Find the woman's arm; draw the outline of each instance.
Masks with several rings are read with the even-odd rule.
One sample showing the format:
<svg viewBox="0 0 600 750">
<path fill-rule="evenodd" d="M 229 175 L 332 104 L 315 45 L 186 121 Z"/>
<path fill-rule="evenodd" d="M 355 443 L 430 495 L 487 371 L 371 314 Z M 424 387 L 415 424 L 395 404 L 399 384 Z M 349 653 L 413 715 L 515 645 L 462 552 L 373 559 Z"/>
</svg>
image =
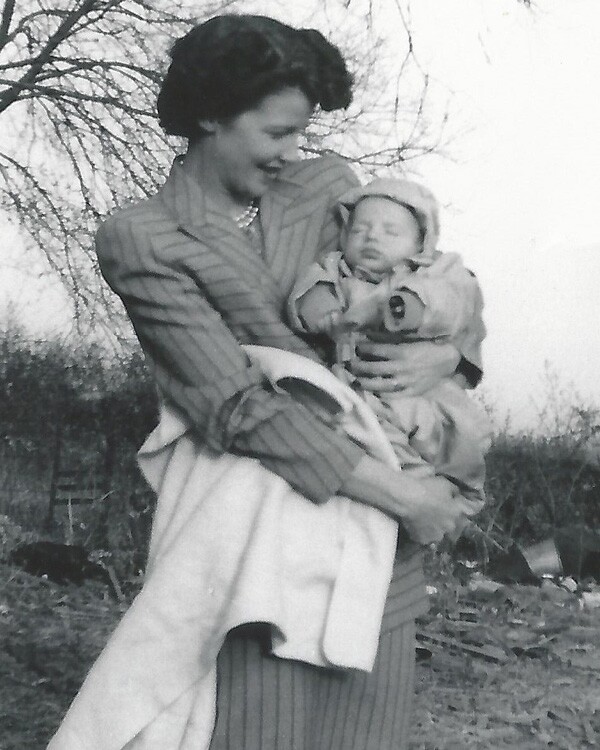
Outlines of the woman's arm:
<svg viewBox="0 0 600 750">
<path fill-rule="evenodd" d="M 342 492 L 352 499 L 377 508 L 401 522 L 413 541 L 422 544 L 438 542 L 445 536 L 457 538 L 467 520 L 468 515 L 472 515 L 472 506 L 458 492 L 457 488 L 443 477 L 431 477 L 416 479 L 406 473 L 394 471 L 386 465 L 368 456 L 364 456 L 342 486 Z"/>
<path fill-rule="evenodd" d="M 339 492 L 360 503 L 374 507 L 400 522 L 413 541 L 424 544 L 440 541 L 444 536 L 455 538 L 460 534 L 468 515 L 473 515 L 473 504 L 468 502 L 459 494 L 456 486 L 442 477 L 428 477 L 417 480 L 406 473 L 398 471 L 365 454 L 344 482 Z M 277 383 L 292 394 L 295 400 L 306 404 L 310 411 L 326 424 L 338 424 L 339 404 L 323 391 L 301 379 L 284 378 Z"/>
<path fill-rule="evenodd" d="M 167 236 L 173 246 L 178 238 L 149 230 L 146 220 L 137 222 L 117 217 L 103 225 L 97 236 L 97 246 L 103 274 L 115 292 L 122 298 L 161 391 L 169 401 L 181 410 L 206 444 L 218 452 L 228 451 L 257 458 L 266 467 L 281 476 L 303 495 L 316 502 L 324 502 L 338 491 L 342 483 L 365 453 L 358 446 L 323 423 L 289 395 L 274 391 L 249 359 L 220 316 L 205 298 L 197 281 L 181 270 L 176 262 L 164 263 L 166 250 L 176 253 L 173 247 L 165 247 Z"/>
</svg>

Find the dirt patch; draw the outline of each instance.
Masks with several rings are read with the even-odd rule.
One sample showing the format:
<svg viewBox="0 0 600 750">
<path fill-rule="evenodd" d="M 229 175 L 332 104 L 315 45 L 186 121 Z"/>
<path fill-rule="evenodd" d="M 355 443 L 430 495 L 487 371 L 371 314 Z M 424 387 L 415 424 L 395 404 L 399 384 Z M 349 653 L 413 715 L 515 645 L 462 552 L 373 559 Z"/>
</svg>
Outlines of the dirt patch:
<svg viewBox="0 0 600 750">
<path fill-rule="evenodd" d="M 573 750 L 600 745 L 600 610 L 581 607 L 581 595 L 549 583 L 543 587 L 509 586 L 490 591 L 448 578 L 437 583 L 430 615 L 421 622 L 413 739 L 410 750 L 485 750 L 554 748 Z M 2 731 L 0 750 L 43 750 L 92 663 L 121 616 L 122 608 L 112 598 L 109 586 L 92 580 L 81 586 L 54 584 L 0 563 L 0 724 Z"/>
<path fill-rule="evenodd" d="M 120 609 L 110 597 L 108 587 L 92 581 L 81 586 L 55 584 L 27 574 L 13 567 L 0 564 L 0 724 L 0 750 L 35 750 L 44 748 L 82 682 L 89 667 L 102 648 L 121 615 Z"/>
<path fill-rule="evenodd" d="M 573 750 L 600 745 L 600 609 L 585 609 L 581 591 L 571 591 L 551 581 L 544 582 L 542 586 L 503 586 L 494 591 L 478 587 L 476 580 L 464 586 L 447 580 L 433 597 L 431 613 L 422 623 L 424 657 L 417 667 L 417 690 L 413 750 L 484 750 L 510 748 L 525 750 L 550 747 Z"/>
</svg>

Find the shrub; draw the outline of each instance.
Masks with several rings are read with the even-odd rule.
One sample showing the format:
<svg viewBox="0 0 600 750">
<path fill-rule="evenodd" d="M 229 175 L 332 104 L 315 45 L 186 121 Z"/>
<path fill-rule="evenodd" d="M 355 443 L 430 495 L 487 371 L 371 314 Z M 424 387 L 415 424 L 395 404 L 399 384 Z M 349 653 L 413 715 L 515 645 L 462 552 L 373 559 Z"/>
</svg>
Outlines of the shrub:
<svg viewBox="0 0 600 750">
<path fill-rule="evenodd" d="M 133 575 L 143 568 L 155 499 L 137 470 L 136 451 L 156 422 L 156 393 L 139 350 L 109 352 L 95 344 L 58 340 L 48 342 L 28 339 L 20 330 L 13 329 L 0 333 L 0 512 L 28 532 L 43 533 L 63 542 L 70 533 L 73 541 L 109 554 L 121 577 Z M 552 429 L 513 435 L 507 428 L 497 433 L 488 456 L 487 505 L 476 520 L 487 543 L 507 548 L 513 542 L 526 545 L 551 536 L 558 529 L 576 524 L 591 529 L 600 527 L 600 465 L 590 461 L 588 448 L 599 432 L 597 410 L 562 405 L 562 416 L 551 419 Z M 91 507 L 77 507 L 74 523 L 63 515 L 52 528 L 43 528 L 52 474 L 58 463 L 89 471 L 102 478 L 102 490 L 111 494 Z M 485 557 L 486 544 L 478 552 Z"/>
</svg>

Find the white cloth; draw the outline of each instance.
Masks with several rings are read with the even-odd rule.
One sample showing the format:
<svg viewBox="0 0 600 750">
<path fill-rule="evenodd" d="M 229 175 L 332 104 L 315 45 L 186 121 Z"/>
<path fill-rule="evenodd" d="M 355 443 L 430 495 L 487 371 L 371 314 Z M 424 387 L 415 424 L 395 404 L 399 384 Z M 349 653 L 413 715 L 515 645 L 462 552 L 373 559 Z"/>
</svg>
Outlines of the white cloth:
<svg viewBox="0 0 600 750">
<path fill-rule="evenodd" d="M 265 622 L 273 624 L 273 653 L 279 657 L 302 660 L 311 664 L 371 670 L 376 655 L 382 614 L 393 567 L 398 525 L 379 511 L 337 495 L 322 506 L 309 502 L 254 459 L 229 455 L 214 456 L 198 445 L 182 418 L 165 406 L 158 426 L 140 450 L 140 466 L 158 496 L 145 584 L 89 674 L 47 750 L 203 750 L 209 746 L 213 726 L 217 654 L 229 629 L 246 622 Z M 265 347 L 245 347 L 272 382 L 291 377 L 306 381 L 333 397 L 341 407 L 343 428 L 378 458 L 397 467 L 394 453 L 370 408 L 327 369 L 299 355 Z"/>
</svg>

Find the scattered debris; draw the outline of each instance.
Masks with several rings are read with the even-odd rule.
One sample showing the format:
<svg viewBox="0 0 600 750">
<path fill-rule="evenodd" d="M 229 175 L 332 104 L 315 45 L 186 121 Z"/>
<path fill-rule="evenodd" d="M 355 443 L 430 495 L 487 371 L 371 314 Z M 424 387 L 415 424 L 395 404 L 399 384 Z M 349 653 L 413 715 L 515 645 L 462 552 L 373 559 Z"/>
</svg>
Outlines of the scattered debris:
<svg viewBox="0 0 600 750">
<path fill-rule="evenodd" d="M 580 526 L 558 530 L 554 535 L 557 550 L 561 560 L 564 574 L 573 577 L 578 580 L 593 579 L 600 584 L 600 533 L 591 530 Z"/>
<path fill-rule="evenodd" d="M 595 591 L 586 591 L 582 592 L 581 598 L 583 607 L 589 609 L 594 609 L 600 607 L 600 590 Z"/>
<path fill-rule="evenodd" d="M 505 663 L 510 658 L 504 650 L 495 646 L 485 644 L 477 646 L 458 639 L 448 637 L 423 631 L 419 631 L 416 636 L 419 643 L 425 643 L 429 648 L 445 650 L 450 653 L 457 652 L 461 652 L 467 655 L 479 658 L 489 662 L 498 663 Z"/>
<path fill-rule="evenodd" d="M 498 591 L 503 588 L 502 584 L 495 580 L 485 577 L 482 573 L 476 572 L 472 574 L 470 581 L 467 584 L 470 591 L 486 595 L 489 594 L 494 594 Z"/>
<path fill-rule="evenodd" d="M 537 577 L 562 575 L 563 571 L 562 562 L 554 539 L 546 539 L 539 543 L 523 549 L 522 554 L 532 574 Z"/>
<path fill-rule="evenodd" d="M 578 581 L 575 576 L 538 577 L 531 583 L 499 583 L 471 567 L 471 577 L 465 576 L 469 567 L 464 566 L 458 578 L 445 568 L 431 578 L 439 591 L 431 597 L 431 611 L 420 622 L 417 636 L 420 691 L 417 697 L 417 728 L 423 740 L 414 742 L 415 750 L 428 750 L 437 746 L 435 738 L 452 736 L 456 741 L 443 746 L 477 749 L 503 747 L 535 748 L 550 746 L 562 750 L 600 746 L 600 604 L 586 608 L 584 601 L 597 602 L 600 587 L 592 581 Z"/>
<path fill-rule="evenodd" d="M 559 580 L 559 585 L 567 590 L 572 593 L 576 592 L 578 588 L 578 584 L 572 577 L 568 576 Z"/>
</svg>

